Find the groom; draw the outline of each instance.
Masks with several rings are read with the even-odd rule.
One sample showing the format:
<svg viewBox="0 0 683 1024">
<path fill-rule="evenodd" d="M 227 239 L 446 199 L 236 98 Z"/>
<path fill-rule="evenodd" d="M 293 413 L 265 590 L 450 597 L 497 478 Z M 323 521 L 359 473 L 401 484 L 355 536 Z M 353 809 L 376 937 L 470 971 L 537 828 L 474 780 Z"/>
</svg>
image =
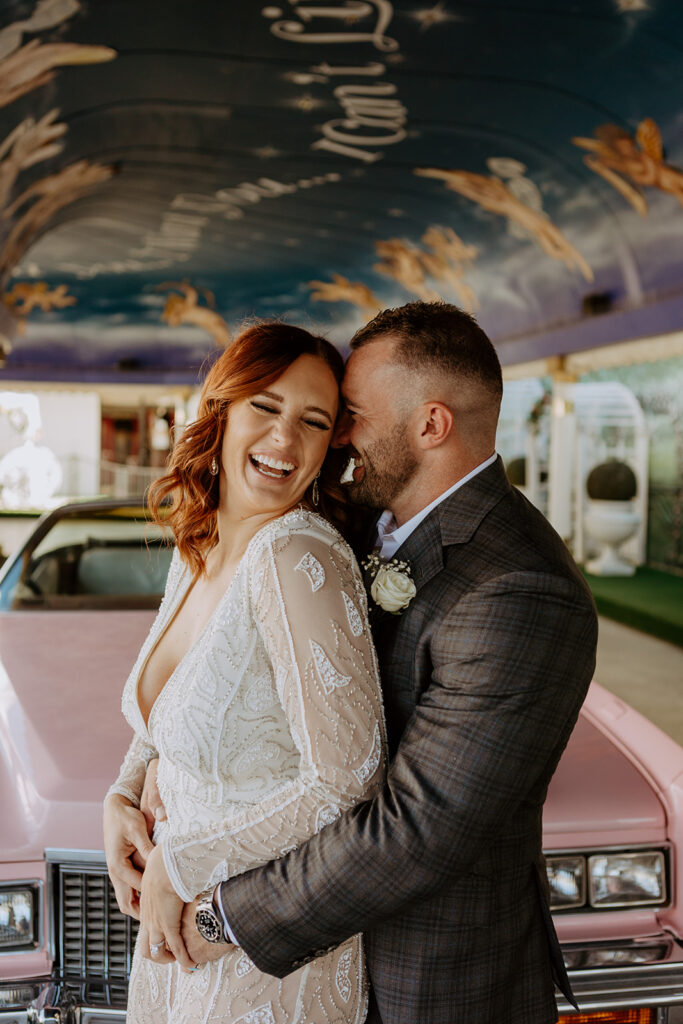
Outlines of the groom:
<svg viewBox="0 0 683 1024">
<path fill-rule="evenodd" d="M 355 335 L 343 385 L 348 420 L 342 433 L 356 459 L 349 497 L 382 513 L 368 548 L 410 564 L 417 594 L 397 616 L 370 604 L 385 697 L 391 761 L 385 787 L 373 801 L 357 806 L 286 857 L 223 883 L 213 897 L 234 938 L 261 970 L 282 977 L 357 932 L 363 932 L 372 989 L 369 1024 L 555 1024 L 554 982 L 572 999 L 550 915 L 541 840 L 541 815 L 547 787 L 576 720 L 594 669 L 596 618 L 592 598 L 564 545 L 543 517 L 509 482 L 494 448 L 502 385 L 500 366 L 491 342 L 470 316 L 449 304 L 417 302 L 381 313 Z M 191 957 L 202 962 L 210 949 L 195 933 L 189 908 L 183 934 Z"/>
</svg>

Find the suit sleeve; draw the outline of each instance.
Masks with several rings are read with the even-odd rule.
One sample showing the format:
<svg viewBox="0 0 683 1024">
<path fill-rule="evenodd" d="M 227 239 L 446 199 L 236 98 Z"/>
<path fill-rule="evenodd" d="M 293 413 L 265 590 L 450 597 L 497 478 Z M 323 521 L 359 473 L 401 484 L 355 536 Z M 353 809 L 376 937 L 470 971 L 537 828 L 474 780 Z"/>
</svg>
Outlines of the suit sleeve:
<svg viewBox="0 0 683 1024">
<path fill-rule="evenodd" d="M 290 733 L 282 741 L 298 751 L 298 769 L 265 796 L 229 810 L 218 824 L 208 830 L 169 835 L 161 841 L 166 868 L 175 890 L 186 902 L 222 881 L 283 854 L 323 828 L 354 804 L 375 794 L 383 779 L 386 746 L 379 675 L 367 618 L 364 589 L 350 549 L 342 541 L 322 532 L 277 536 L 252 558 L 249 569 L 252 611 L 265 648 Z M 268 756 L 256 749 L 254 758 Z"/>
<path fill-rule="evenodd" d="M 282 977 L 313 954 L 359 931 L 367 931 L 470 870 L 492 840 L 512 821 L 516 809 L 554 768 L 585 695 L 594 665 L 596 621 L 592 602 L 572 581 L 549 575 L 514 573 L 471 591 L 442 617 L 430 640 L 431 678 L 403 735 L 382 792 L 370 802 L 350 811 L 321 834 L 284 859 L 223 886 L 220 895 L 226 918 L 243 948 L 262 970 Z"/>
</svg>

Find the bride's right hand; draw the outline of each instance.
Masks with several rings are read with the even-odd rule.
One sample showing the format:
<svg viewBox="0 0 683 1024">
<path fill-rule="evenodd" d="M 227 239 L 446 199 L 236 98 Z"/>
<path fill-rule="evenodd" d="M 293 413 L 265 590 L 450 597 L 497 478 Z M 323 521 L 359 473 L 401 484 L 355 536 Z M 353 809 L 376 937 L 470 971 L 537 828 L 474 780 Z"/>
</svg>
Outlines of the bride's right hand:
<svg viewBox="0 0 683 1024">
<path fill-rule="evenodd" d="M 148 762 L 144 785 L 140 801 L 140 809 L 146 819 L 148 832 L 151 837 L 153 833 L 155 823 L 166 820 L 166 812 L 162 802 L 157 783 L 158 767 L 158 757 L 152 759 Z"/>
<path fill-rule="evenodd" d="M 140 919 L 139 893 L 142 882 L 142 873 L 134 866 L 133 859 L 143 868 L 154 846 L 148 834 L 145 816 L 124 797 L 119 794 L 113 794 L 105 799 L 103 823 L 105 855 L 110 876 L 120 911 L 136 919 Z"/>
</svg>

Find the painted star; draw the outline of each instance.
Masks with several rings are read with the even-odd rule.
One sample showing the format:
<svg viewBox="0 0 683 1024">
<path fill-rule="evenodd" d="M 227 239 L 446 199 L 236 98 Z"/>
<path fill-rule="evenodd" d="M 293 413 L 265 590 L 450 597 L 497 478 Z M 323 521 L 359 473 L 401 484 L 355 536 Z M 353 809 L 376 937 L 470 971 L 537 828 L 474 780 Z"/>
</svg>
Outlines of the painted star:
<svg viewBox="0 0 683 1024">
<path fill-rule="evenodd" d="M 626 13 L 644 11 L 650 10 L 649 0 L 616 0 L 617 9 L 621 13 Z"/>
<path fill-rule="evenodd" d="M 455 19 L 445 8 L 443 0 L 440 0 L 433 8 L 420 10 L 412 12 L 412 17 L 416 19 L 420 24 L 420 31 L 424 31 L 434 26 Z"/>
<path fill-rule="evenodd" d="M 262 159 L 269 159 L 280 155 L 281 151 L 270 145 L 266 145 L 252 151 L 254 155 Z"/>
<path fill-rule="evenodd" d="M 327 82 L 327 78 L 325 75 L 305 72 L 286 72 L 281 76 L 286 80 L 302 86 L 310 85 L 316 82 Z"/>
<path fill-rule="evenodd" d="M 294 101 L 294 105 L 304 112 L 309 112 L 322 105 L 321 101 L 316 99 L 309 94 L 305 94 Z"/>
</svg>

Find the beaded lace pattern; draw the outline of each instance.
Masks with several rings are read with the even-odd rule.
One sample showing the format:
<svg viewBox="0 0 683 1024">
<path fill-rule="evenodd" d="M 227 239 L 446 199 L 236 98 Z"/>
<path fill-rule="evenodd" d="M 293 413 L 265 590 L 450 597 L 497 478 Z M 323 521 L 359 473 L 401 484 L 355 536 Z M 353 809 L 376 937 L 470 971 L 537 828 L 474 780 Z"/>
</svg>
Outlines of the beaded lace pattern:
<svg viewBox="0 0 683 1024">
<path fill-rule="evenodd" d="M 155 834 L 174 888 L 186 902 L 225 879 L 285 854 L 359 801 L 373 796 L 381 786 L 386 752 L 386 735 L 376 657 L 369 630 L 366 596 L 359 570 L 348 545 L 322 517 L 298 508 L 262 528 L 251 541 L 231 583 L 196 643 L 180 662 L 156 700 L 145 725 L 137 699 L 138 680 L 150 654 L 180 606 L 193 580 L 175 552 L 160 611 L 124 688 L 122 707 L 135 735 L 113 791 L 139 802 L 147 758 L 156 750 L 160 756 L 158 782 L 169 820 Z M 134 956 L 129 999 L 128 1024 L 350 1024 L 360 1024 L 366 1014 L 367 990 L 361 936 L 356 936 L 281 980 L 261 973 L 240 948 L 190 974 Z"/>
</svg>

